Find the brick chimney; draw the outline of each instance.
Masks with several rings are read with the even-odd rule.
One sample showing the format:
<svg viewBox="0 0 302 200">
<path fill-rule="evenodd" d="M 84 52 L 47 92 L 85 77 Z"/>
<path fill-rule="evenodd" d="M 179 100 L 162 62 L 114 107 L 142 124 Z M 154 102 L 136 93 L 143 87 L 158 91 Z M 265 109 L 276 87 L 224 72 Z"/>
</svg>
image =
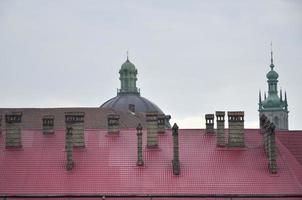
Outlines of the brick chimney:
<svg viewBox="0 0 302 200">
<path fill-rule="evenodd" d="M 146 114 L 147 128 L 147 148 L 157 148 L 158 146 L 158 112 L 149 112 Z"/>
<path fill-rule="evenodd" d="M 263 115 L 262 117 L 261 115 L 260 126 L 263 131 L 264 143 L 264 147 L 266 155 L 268 159 L 269 164 L 268 165 L 270 173 L 274 174 L 277 173 L 276 152 L 275 133 L 275 125 L 269 121 L 267 117 Z"/>
<path fill-rule="evenodd" d="M 234 112 L 228 112 L 229 133 L 228 144 L 229 147 L 243 147 L 245 146 L 244 135 L 244 112 L 242 111 L 236 111 Z"/>
<path fill-rule="evenodd" d="M 142 133 L 143 135 L 142 131 L 143 129 L 141 125 L 142 124 L 138 124 L 137 129 L 136 127 L 137 133 L 137 157 L 138 155 L 137 160 L 137 165 L 139 166 L 143 166 L 144 164 L 142 152 Z"/>
<path fill-rule="evenodd" d="M 178 127 L 176 123 L 175 123 L 172 128 L 173 144 L 173 158 L 172 162 L 173 168 L 173 173 L 174 175 L 178 175 L 180 174 L 180 170 L 179 155 L 179 150 L 178 133 Z"/>
<path fill-rule="evenodd" d="M 119 122 L 120 116 L 117 114 L 109 114 L 107 117 L 107 124 L 108 134 L 118 134 L 119 132 Z"/>
<path fill-rule="evenodd" d="M 67 127 L 71 126 L 73 135 L 73 146 L 78 147 L 85 147 L 84 127 L 84 117 L 85 113 L 83 112 L 66 112 L 65 115 L 65 119 L 66 127 Z"/>
<path fill-rule="evenodd" d="M 206 125 L 206 134 L 214 134 L 214 114 L 207 114 L 205 115 Z"/>
<path fill-rule="evenodd" d="M 21 132 L 21 126 L 22 116 L 22 112 L 11 112 L 13 113 L 6 114 L 5 118 L 6 122 L 6 148 L 14 147 L 16 148 L 20 148 L 22 147 Z"/>
<path fill-rule="evenodd" d="M 66 145 L 66 153 L 67 161 L 66 168 L 68 171 L 72 170 L 73 166 L 74 166 L 73 157 L 73 130 L 72 126 L 68 125 L 66 129 L 66 141 L 65 139 Z"/>
<path fill-rule="evenodd" d="M 223 111 L 216 111 L 216 115 L 217 131 L 217 146 L 221 147 L 225 146 L 225 135 L 224 131 L 225 127 L 225 112 Z"/>
<path fill-rule="evenodd" d="M 158 133 L 160 134 L 165 133 L 165 128 L 166 116 L 163 114 L 159 114 L 158 117 Z"/>
<path fill-rule="evenodd" d="M 53 134 L 54 132 L 54 116 L 52 115 L 44 115 L 42 119 L 42 124 L 43 134 Z"/>
</svg>

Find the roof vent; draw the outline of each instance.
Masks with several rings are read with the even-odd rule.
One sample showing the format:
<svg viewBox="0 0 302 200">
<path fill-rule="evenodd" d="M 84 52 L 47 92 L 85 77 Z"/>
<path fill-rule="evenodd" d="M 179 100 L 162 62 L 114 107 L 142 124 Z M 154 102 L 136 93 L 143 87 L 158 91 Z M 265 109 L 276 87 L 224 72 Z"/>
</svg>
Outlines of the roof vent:
<svg viewBox="0 0 302 200">
<path fill-rule="evenodd" d="M 22 116 L 22 112 L 11 112 L 13 113 L 6 114 L 5 118 L 6 122 L 6 148 L 8 148 L 13 147 L 18 148 L 22 147 L 21 134 L 21 126 Z"/>
<path fill-rule="evenodd" d="M 207 114 L 205 115 L 206 125 L 206 134 L 214 134 L 214 114 Z"/>
<path fill-rule="evenodd" d="M 173 142 L 173 158 L 172 162 L 173 168 L 173 173 L 174 175 L 178 175 L 180 174 L 180 170 L 179 153 L 179 149 L 178 132 L 178 127 L 176 123 L 175 123 L 172 128 Z"/>
<path fill-rule="evenodd" d="M 137 165 L 139 166 L 143 166 L 144 164 L 142 152 L 142 133 L 143 135 L 142 131 L 143 129 L 141 125 L 142 124 L 138 124 L 137 129 L 136 127 L 137 133 Z"/>
<path fill-rule="evenodd" d="M 42 124 L 43 134 L 53 134 L 54 132 L 54 116 L 52 115 L 44 115 L 42 119 Z"/>
<path fill-rule="evenodd" d="M 217 131 L 217 146 L 220 147 L 224 147 L 225 145 L 225 135 L 224 131 L 225 127 L 225 112 L 223 111 L 216 111 L 216 115 Z"/>
<path fill-rule="evenodd" d="M 228 144 L 229 147 L 243 147 L 245 146 L 244 137 L 244 112 L 242 111 L 236 111 L 234 112 L 228 112 L 229 133 Z"/>
<path fill-rule="evenodd" d="M 73 146 L 78 147 L 85 147 L 84 127 L 84 117 L 85 113 L 83 112 L 66 112 L 65 115 L 65 119 L 66 127 L 67 127 L 71 126 L 72 128 L 73 136 Z"/>
<path fill-rule="evenodd" d="M 67 125 L 66 132 L 66 138 L 65 140 L 66 144 L 65 143 L 66 149 L 66 153 L 67 161 L 66 168 L 68 171 L 72 170 L 72 169 L 74 165 L 73 158 L 73 129 L 71 125 Z"/>
</svg>

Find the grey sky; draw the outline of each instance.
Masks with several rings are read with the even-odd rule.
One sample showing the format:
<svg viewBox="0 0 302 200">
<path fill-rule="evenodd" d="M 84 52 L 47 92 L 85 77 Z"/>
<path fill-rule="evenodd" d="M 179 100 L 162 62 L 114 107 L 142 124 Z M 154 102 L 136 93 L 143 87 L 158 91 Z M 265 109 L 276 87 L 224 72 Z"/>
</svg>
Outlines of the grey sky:
<svg viewBox="0 0 302 200">
<path fill-rule="evenodd" d="M 216 110 L 244 110 L 246 114 L 246 127 L 254 127 L 258 125 L 258 90 L 267 91 L 266 74 L 269 70 L 270 58 L 270 41 L 273 41 L 275 70 L 279 73 L 279 87 L 287 91 L 289 106 L 289 129 L 302 129 L 301 117 L 302 109 L 301 99 L 302 71 L 302 2 L 285 0 L 260 1 L 171 1 L 102 1 L 94 0 L 71 1 L 51 0 L 47 1 L 35 0 L 0 0 L 0 62 L 1 76 L 0 80 L 1 90 L 0 107 L 58 107 L 81 106 L 98 106 L 108 99 L 116 95 L 116 89 L 120 87 L 118 70 L 126 58 L 126 51 L 129 49 L 130 59 L 138 69 L 138 85 L 141 89 L 141 94 L 155 103 L 167 113 L 172 115 L 172 122 L 178 122 L 181 127 L 204 127 L 203 116 Z"/>
</svg>

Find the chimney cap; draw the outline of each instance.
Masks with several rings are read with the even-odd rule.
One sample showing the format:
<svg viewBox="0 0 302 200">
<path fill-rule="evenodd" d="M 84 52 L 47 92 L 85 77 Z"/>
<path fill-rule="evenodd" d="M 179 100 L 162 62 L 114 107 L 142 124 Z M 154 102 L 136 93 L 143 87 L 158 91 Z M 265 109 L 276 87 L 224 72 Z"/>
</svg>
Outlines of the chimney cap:
<svg viewBox="0 0 302 200">
<path fill-rule="evenodd" d="M 54 119 L 55 118 L 54 115 L 45 115 L 41 118 L 44 119 Z"/>
<path fill-rule="evenodd" d="M 178 135 L 178 130 L 179 128 L 177 124 L 175 122 L 172 128 L 173 134 L 174 135 Z"/>
<path fill-rule="evenodd" d="M 225 111 L 216 111 L 216 116 L 225 116 Z"/>
<path fill-rule="evenodd" d="M 227 112 L 228 116 L 244 116 L 244 111 L 229 111 Z"/>
<path fill-rule="evenodd" d="M 205 114 L 205 118 L 208 119 L 214 118 L 214 114 Z"/>
<path fill-rule="evenodd" d="M 85 112 L 65 112 L 65 116 L 84 116 L 85 114 Z"/>
</svg>

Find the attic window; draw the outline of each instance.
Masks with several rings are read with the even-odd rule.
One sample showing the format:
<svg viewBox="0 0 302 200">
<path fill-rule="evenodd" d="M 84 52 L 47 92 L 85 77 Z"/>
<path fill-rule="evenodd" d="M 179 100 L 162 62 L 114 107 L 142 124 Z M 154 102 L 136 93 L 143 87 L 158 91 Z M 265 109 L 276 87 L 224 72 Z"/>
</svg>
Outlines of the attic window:
<svg viewBox="0 0 302 200">
<path fill-rule="evenodd" d="M 135 105 L 133 104 L 129 104 L 128 107 L 129 111 L 134 112 L 135 112 Z"/>
</svg>

